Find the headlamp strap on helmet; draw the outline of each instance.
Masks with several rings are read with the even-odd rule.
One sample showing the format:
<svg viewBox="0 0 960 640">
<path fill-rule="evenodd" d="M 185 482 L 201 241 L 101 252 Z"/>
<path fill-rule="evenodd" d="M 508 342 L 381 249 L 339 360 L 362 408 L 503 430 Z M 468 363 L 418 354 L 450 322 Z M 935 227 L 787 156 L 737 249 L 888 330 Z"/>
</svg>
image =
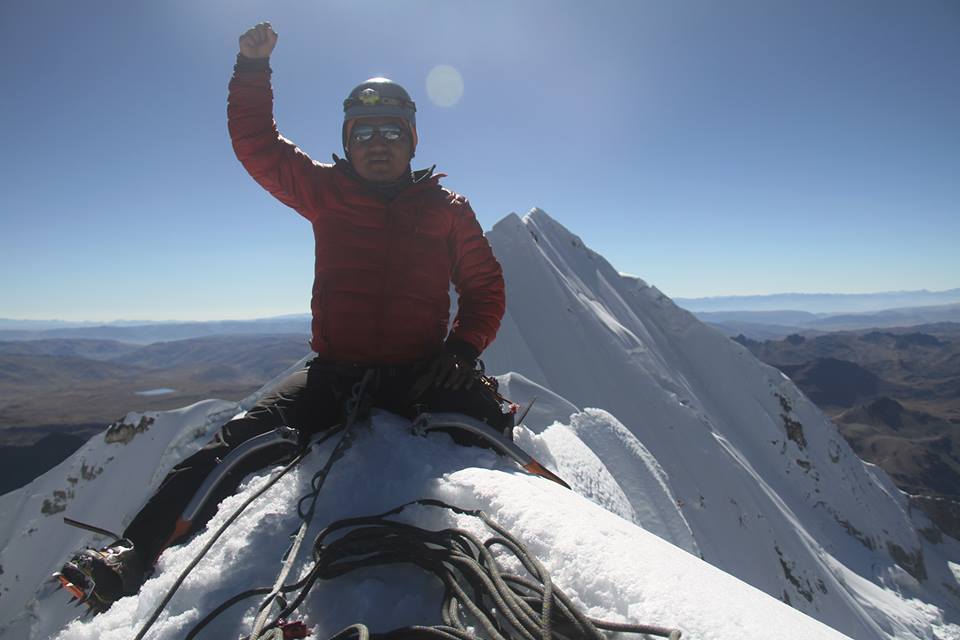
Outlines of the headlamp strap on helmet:
<svg viewBox="0 0 960 640">
<path fill-rule="evenodd" d="M 377 90 L 370 88 L 366 88 L 355 97 L 349 97 L 343 102 L 344 111 L 356 106 L 374 106 L 378 105 L 395 106 L 406 108 L 416 111 L 416 106 L 413 101 L 387 96 L 382 96 Z"/>
</svg>

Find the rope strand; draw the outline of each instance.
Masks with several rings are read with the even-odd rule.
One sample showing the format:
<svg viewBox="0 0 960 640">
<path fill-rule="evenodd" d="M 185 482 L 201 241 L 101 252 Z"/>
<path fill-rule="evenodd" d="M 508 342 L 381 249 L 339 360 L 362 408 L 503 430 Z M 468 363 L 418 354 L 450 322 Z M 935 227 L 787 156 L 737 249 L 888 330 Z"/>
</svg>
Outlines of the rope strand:
<svg viewBox="0 0 960 640">
<path fill-rule="evenodd" d="M 600 620 L 584 615 L 562 591 L 554 586 L 542 564 L 528 552 L 520 542 L 480 510 L 467 510 L 432 499 L 423 499 L 404 504 L 379 515 L 344 519 L 330 524 L 319 533 L 314 542 L 314 564 L 307 575 L 297 584 L 283 587 L 282 592 L 299 591 L 295 598 L 265 630 L 273 629 L 298 608 L 318 579 L 329 580 L 366 567 L 396 564 L 413 564 L 437 576 L 445 586 L 444 600 L 441 606 L 442 625 L 406 627 L 372 635 L 364 625 L 356 624 L 337 633 L 329 640 L 348 640 L 374 638 L 381 640 L 479 640 L 484 637 L 490 640 L 602 640 L 606 637 L 600 630 L 657 636 L 677 640 L 682 636 L 679 630 L 653 625 L 620 623 Z M 415 504 L 441 508 L 478 518 L 497 535 L 482 541 L 469 532 L 456 528 L 432 531 L 388 518 Z M 490 549 L 499 545 L 524 567 L 529 577 L 504 572 Z M 217 613 L 238 600 L 238 596 L 218 608 Z M 484 635 L 479 635 L 470 627 L 478 627 Z M 212 614 L 203 621 L 204 626 L 213 618 Z M 186 638 L 194 638 L 196 628 Z"/>
</svg>

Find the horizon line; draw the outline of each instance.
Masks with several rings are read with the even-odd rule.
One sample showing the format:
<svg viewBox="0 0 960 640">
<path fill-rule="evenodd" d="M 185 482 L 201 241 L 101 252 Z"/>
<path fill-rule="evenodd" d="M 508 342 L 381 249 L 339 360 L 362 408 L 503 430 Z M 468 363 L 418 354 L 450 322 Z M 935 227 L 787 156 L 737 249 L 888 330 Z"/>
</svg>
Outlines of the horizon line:
<svg viewBox="0 0 960 640">
<path fill-rule="evenodd" d="M 138 323 L 151 324 L 174 324 L 220 322 L 245 322 L 288 318 L 293 319 L 301 317 L 310 318 L 311 314 L 308 310 L 298 312 L 284 312 L 268 315 L 250 315 L 219 317 L 206 315 L 194 318 L 175 318 L 157 319 L 156 317 L 99 319 L 75 319 L 23 317 L 0 315 L 0 322 L 27 323 L 77 324 L 93 325 L 120 324 L 134 325 Z M 697 301 L 745 298 L 770 298 L 784 296 L 833 296 L 856 297 L 913 294 L 943 294 L 960 292 L 960 287 L 939 290 L 919 289 L 891 290 L 867 292 L 789 292 L 754 294 L 730 294 L 694 297 L 684 296 L 669 296 L 672 300 Z"/>
</svg>

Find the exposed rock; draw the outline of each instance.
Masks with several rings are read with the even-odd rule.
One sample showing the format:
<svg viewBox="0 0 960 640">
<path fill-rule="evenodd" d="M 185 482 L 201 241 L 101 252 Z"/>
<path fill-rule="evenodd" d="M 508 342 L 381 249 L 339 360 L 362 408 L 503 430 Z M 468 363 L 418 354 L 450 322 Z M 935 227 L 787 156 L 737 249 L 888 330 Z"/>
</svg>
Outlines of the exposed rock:
<svg viewBox="0 0 960 640">
<path fill-rule="evenodd" d="M 794 573 L 794 569 L 795 563 L 785 559 L 779 546 L 775 545 L 776 552 L 785 577 L 794 587 L 797 592 L 809 602 L 813 603 L 813 588 L 807 580 L 801 581 Z M 789 598 L 784 591 L 785 601 L 789 605 Z"/>
<path fill-rule="evenodd" d="M 788 439 L 794 442 L 801 450 L 805 449 L 807 443 L 803 431 L 803 425 L 789 416 L 792 411 L 792 406 L 786 398 L 781 393 L 775 393 L 780 403 L 782 411 L 781 416 Z"/>
<path fill-rule="evenodd" d="M 88 466 L 86 462 L 81 463 L 81 479 L 88 481 L 93 480 L 103 472 L 103 467 L 94 467 Z"/>
<path fill-rule="evenodd" d="M 898 545 L 889 541 L 887 541 L 887 548 L 890 555 L 898 565 L 919 581 L 924 581 L 927 577 L 927 573 L 924 561 L 922 547 L 910 552 L 908 552 Z"/>
<path fill-rule="evenodd" d="M 911 506 L 921 509 L 940 530 L 935 533 L 926 534 L 927 529 L 922 529 L 921 533 L 930 541 L 939 542 L 939 539 L 931 540 L 931 537 L 938 537 L 941 532 L 956 539 L 960 540 L 960 503 L 949 499 L 929 496 L 911 495 L 910 500 Z"/>
<path fill-rule="evenodd" d="M 75 495 L 72 489 L 66 490 L 54 490 L 51 498 L 45 498 L 41 507 L 41 512 L 45 515 L 52 515 L 64 511 L 70 501 Z"/>
<path fill-rule="evenodd" d="M 850 536 L 854 538 L 870 551 L 876 550 L 877 546 L 876 542 L 836 513 L 828 508 L 835 520 Z M 821 502 L 814 506 L 827 506 Z"/>
<path fill-rule="evenodd" d="M 139 422 L 135 425 L 131 423 L 126 423 L 122 420 L 112 423 L 108 428 L 104 437 L 106 443 L 121 443 L 125 444 L 129 442 L 138 434 L 147 431 L 155 421 L 154 417 L 145 415 L 140 418 Z"/>
</svg>

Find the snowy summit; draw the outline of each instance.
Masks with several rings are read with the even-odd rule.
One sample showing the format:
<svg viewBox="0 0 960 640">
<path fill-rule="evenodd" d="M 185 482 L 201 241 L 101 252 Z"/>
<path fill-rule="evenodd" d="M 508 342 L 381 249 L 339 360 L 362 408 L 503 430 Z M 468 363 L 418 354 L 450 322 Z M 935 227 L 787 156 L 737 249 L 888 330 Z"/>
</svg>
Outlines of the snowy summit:
<svg viewBox="0 0 960 640">
<path fill-rule="evenodd" d="M 414 435 L 407 421 L 382 411 L 355 428 L 353 445 L 335 465 L 320 495 L 306 547 L 330 521 L 377 514 L 417 498 L 433 498 L 467 509 L 481 509 L 524 544 L 576 606 L 592 618 L 675 627 L 687 638 L 827 638 L 944 640 L 960 638 L 960 543 L 941 534 L 877 468 L 858 460 L 827 418 L 783 376 L 637 278 L 621 274 L 545 213 L 535 209 L 524 217 L 509 215 L 486 234 L 506 274 L 508 309 L 499 337 L 484 355 L 488 372 L 497 373 L 504 396 L 532 409 L 514 435 L 518 444 L 571 484 L 572 491 L 525 471 L 489 450 L 456 445 L 446 434 Z M 133 638 L 216 529 L 275 472 L 275 468 L 250 476 L 237 494 L 225 500 L 205 531 L 186 544 L 166 551 L 138 597 L 122 598 L 107 612 L 84 622 L 48 578 L 74 549 L 109 541 L 62 524 L 62 515 L 120 531 L 172 466 L 200 447 L 221 424 L 253 404 L 271 385 L 238 404 L 211 399 L 177 411 L 129 415 L 28 486 L 0 497 L 0 636 L 14 638 Z M 297 504 L 334 447 L 328 440 L 250 505 L 188 575 L 145 637 L 180 639 L 221 603 L 244 590 L 273 585 L 298 520 Z M 317 583 L 297 611 L 313 638 L 323 639 L 356 622 L 381 632 L 410 624 L 439 624 L 443 587 L 415 566 L 370 567 Z M 412 506 L 395 517 L 428 529 L 459 528 L 490 537 L 475 517 L 426 506 Z M 198 637 L 244 637 L 252 628 L 261 595 L 231 606 Z M 302 552 L 290 580 L 309 570 L 310 553 Z"/>
</svg>

